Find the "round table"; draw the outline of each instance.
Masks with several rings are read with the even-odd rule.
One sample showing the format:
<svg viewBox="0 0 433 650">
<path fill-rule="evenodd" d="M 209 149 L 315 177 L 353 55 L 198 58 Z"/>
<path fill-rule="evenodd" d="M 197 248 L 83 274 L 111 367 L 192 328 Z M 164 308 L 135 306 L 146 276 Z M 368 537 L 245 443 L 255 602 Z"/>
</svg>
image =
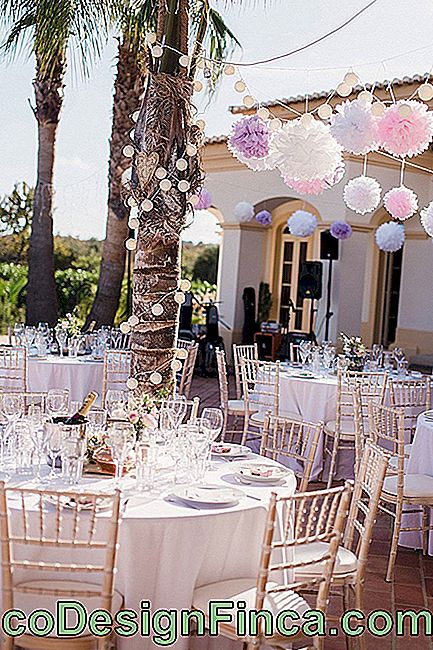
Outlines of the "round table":
<svg viewBox="0 0 433 650">
<path fill-rule="evenodd" d="M 103 375 L 103 361 L 97 361 L 83 357 L 74 358 L 49 356 L 45 358 L 28 358 L 28 391 L 45 392 L 51 389 L 69 389 L 69 399 L 76 401 L 82 401 L 91 390 L 95 390 L 100 396 L 102 391 Z"/>
<path fill-rule="evenodd" d="M 245 492 L 245 496 L 234 507 L 214 509 L 195 509 L 166 500 L 171 480 L 168 474 L 166 487 L 161 477 L 161 494 L 135 495 L 122 504 L 122 521 L 120 526 L 116 581 L 114 587 L 124 595 L 126 608 L 139 609 L 141 600 L 150 600 L 152 611 L 159 608 L 170 609 L 191 608 L 193 589 L 213 582 L 238 577 L 255 577 L 257 572 L 269 498 L 272 491 L 282 491 L 286 494 L 294 494 L 297 481 L 291 472 L 288 476 L 284 486 L 241 485 L 236 482 L 233 472 L 234 464 L 218 460 L 212 462 L 204 480 L 208 482 L 235 486 Z M 142 650 L 159 647 L 150 639 L 137 636 L 117 641 L 119 650 Z M 113 479 L 97 479 L 86 476 L 81 480 L 87 490 L 92 489 L 92 484 L 99 491 L 113 486 Z M 223 647 L 218 638 L 207 640 L 206 647 L 219 650 Z M 173 646 L 180 650 L 188 650 L 188 638 L 182 638 Z M 252 455 L 241 463 L 252 462 L 258 458 Z"/>
<path fill-rule="evenodd" d="M 414 436 L 406 470 L 406 474 L 421 474 L 433 477 L 433 418 L 433 411 L 429 411 L 418 415 L 416 431 Z M 400 534 L 399 539 L 399 544 L 405 546 L 416 549 L 422 548 L 422 532 L 418 531 L 408 531 Z M 416 526 L 421 524 L 422 516 L 417 514 L 403 514 L 403 526 Z M 428 551 L 430 555 L 433 555 L 433 535 L 431 530 L 429 536 L 429 546 Z M 430 520 L 433 521 L 431 511 Z"/>
</svg>

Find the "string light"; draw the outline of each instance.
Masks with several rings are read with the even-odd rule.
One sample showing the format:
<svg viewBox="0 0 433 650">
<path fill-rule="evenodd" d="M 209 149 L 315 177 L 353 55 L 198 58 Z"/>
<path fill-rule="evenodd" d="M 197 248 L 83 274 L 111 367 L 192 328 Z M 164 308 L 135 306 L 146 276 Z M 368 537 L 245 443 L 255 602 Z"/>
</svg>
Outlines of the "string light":
<svg viewBox="0 0 433 650">
<path fill-rule="evenodd" d="M 254 106 L 255 102 L 256 103 L 254 98 L 250 95 L 246 95 L 243 99 L 243 103 L 246 108 L 250 108 Z"/>
<path fill-rule="evenodd" d="M 265 107 L 261 107 L 257 112 L 258 117 L 259 117 L 264 120 L 268 119 L 270 114 L 269 110 Z"/>
<path fill-rule="evenodd" d="M 235 67 L 231 64 L 229 64 L 224 67 L 224 74 L 228 76 L 234 75 L 235 73 Z"/>
<path fill-rule="evenodd" d="M 319 117 L 323 119 L 327 119 L 331 117 L 333 110 L 331 106 L 327 103 L 325 103 L 319 107 L 318 112 Z"/>
<path fill-rule="evenodd" d="M 128 318 L 128 322 L 131 327 L 135 327 L 139 322 L 139 318 L 134 314 L 133 314 Z"/>
<path fill-rule="evenodd" d="M 130 238 L 126 240 L 125 245 L 126 249 L 132 251 L 136 249 L 137 243 L 135 239 Z"/>
<path fill-rule="evenodd" d="M 188 161 L 183 158 L 179 158 L 176 162 L 176 168 L 180 171 L 184 171 L 186 170 L 188 166 Z"/>
<path fill-rule="evenodd" d="M 163 311 L 164 311 L 163 306 L 159 303 L 155 303 L 157 304 L 152 305 L 151 311 L 154 316 L 158 316 L 162 315 Z"/>
<path fill-rule="evenodd" d="M 421 100 L 426 101 L 430 101 L 433 97 L 433 85 L 430 83 L 423 83 L 418 89 L 418 95 Z"/>
<path fill-rule="evenodd" d="M 164 179 L 160 181 L 159 186 L 161 190 L 166 192 L 170 190 L 172 186 L 172 182 L 168 179 Z"/>
<path fill-rule="evenodd" d="M 358 99 L 367 103 L 372 103 L 373 99 L 373 97 L 372 93 L 366 90 L 362 91 L 358 94 Z"/>
<path fill-rule="evenodd" d="M 158 58 L 162 57 L 163 53 L 163 49 L 161 46 L 157 45 L 154 45 L 152 49 L 152 55 L 154 58 Z"/>
<path fill-rule="evenodd" d="M 134 147 L 132 145 L 128 144 L 123 148 L 122 152 L 125 157 L 129 158 L 133 156 L 135 151 Z"/>
<path fill-rule="evenodd" d="M 127 379 L 126 385 L 129 390 L 135 390 L 138 386 L 138 382 L 135 378 L 131 377 Z"/>
<path fill-rule="evenodd" d="M 139 116 L 139 112 L 138 110 L 131 115 L 131 119 L 135 124 L 138 120 Z"/>
<path fill-rule="evenodd" d="M 141 209 L 145 212 L 149 212 L 153 209 L 154 205 L 152 201 L 149 199 L 147 198 L 143 200 L 141 204 Z"/>
<path fill-rule="evenodd" d="M 120 331 L 124 334 L 128 334 L 130 331 L 130 327 L 128 323 L 126 322 L 122 322 L 119 327 Z"/>
<path fill-rule="evenodd" d="M 179 65 L 186 68 L 187 67 L 189 66 L 190 62 L 190 58 L 189 56 L 184 54 L 185 55 L 181 55 L 179 59 Z"/>
<path fill-rule="evenodd" d="M 347 84 L 348 83 L 342 82 L 337 86 L 336 90 L 337 94 L 342 97 L 346 97 L 350 95 L 352 91 L 352 87 Z"/>
<path fill-rule="evenodd" d="M 167 175 L 167 171 L 166 169 L 162 167 L 158 167 L 155 172 L 155 177 L 158 179 L 164 179 Z"/>
<path fill-rule="evenodd" d="M 192 157 L 196 155 L 198 150 L 197 151 L 197 147 L 193 144 L 187 144 L 186 149 L 186 154 L 190 157 Z"/>
<path fill-rule="evenodd" d="M 202 91 L 204 87 L 202 82 L 199 80 L 195 80 L 194 83 L 194 91 L 196 92 L 200 92 Z"/>
<path fill-rule="evenodd" d="M 139 226 L 139 222 L 138 218 L 134 217 L 130 217 L 128 222 L 128 226 L 132 229 L 137 229 Z"/>
<path fill-rule="evenodd" d="M 246 88 L 246 85 L 244 81 L 243 80 L 239 80 L 235 82 L 234 87 L 235 90 L 240 93 L 244 92 Z"/>
<path fill-rule="evenodd" d="M 157 385 L 161 384 L 163 379 L 161 373 L 157 371 L 154 371 L 150 374 L 149 379 L 149 380 L 152 384 Z"/>
</svg>

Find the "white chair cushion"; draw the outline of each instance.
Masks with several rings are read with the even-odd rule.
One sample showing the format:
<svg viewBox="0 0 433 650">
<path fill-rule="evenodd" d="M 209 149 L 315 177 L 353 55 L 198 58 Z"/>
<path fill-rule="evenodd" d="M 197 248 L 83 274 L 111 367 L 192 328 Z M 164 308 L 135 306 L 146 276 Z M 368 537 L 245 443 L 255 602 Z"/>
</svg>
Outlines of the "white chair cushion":
<svg viewBox="0 0 433 650">
<path fill-rule="evenodd" d="M 353 439 L 355 435 L 355 428 L 353 420 L 346 420 L 342 419 L 340 425 L 341 431 L 339 436 L 343 439 Z M 333 436 L 336 430 L 336 421 L 332 420 L 325 424 L 325 431 L 328 435 Z"/>
<path fill-rule="evenodd" d="M 250 416 L 250 420 L 259 424 L 263 424 L 265 419 L 266 411 L 261 411 L 256 413 L 255 413 Z M 278 417 L 283 417 L 298 422 L 302 421 L 302 417 L 298 414 L 287 412 L 281 412 Z"/>
<path fill-rule="evenodd" d="M 404 496 L 414 498 L 418 497 L 425 498 L 431 497 L 433 505 L 433 477 L 419 474 L 411 474 L 404 477 Z M 389 476 L 385 478 L 383 489 L 383 492 L 395 495 L 397 494 L 397 476 Z"/>
<path fill-rule="evenodd" d="M 236 611 L 236 603 L 244 600 L 247 604 L 247 610 L 255 609 L 256 585 L 256 578 L 241 578 L 213 583 L 196 589 L 193 595 L 193 608 L 208 612 L 208 602 L 214 600 L 226 600 L 234 602 L 234 606 L 233 611 Z M 263 609 L 270 610 L 275 616 L 279 612 L 285 609 L 296 610 L 301 617 L 311 608 L 308 603 L 300 596 L 295 592 L 289 590 L 282 592 L 268 595 L 265 599 Z M 269 583 L 269 585 L 275 585 L 275 583 Z"/>
<path fill-rule="evenodd" d="M 21 582 L 14 586 L 13 601 L 14 599 L 14 607 L 22 610 L 28 614 L 36 609 L 46 609 L 55 616 L 56 612 L 56 604 L 59 599 L 77 600 L 85 607 L 88 612 L 102 607 L 102 602 L 100 596 L 83 596 L 75 595 L 70 598 L 61 594 L 54 596 L 35 593 L 25 593 L 18 590 L 21 588 L 34 588 L 55 590 L 56 588 L 65 591 L 81 592 L 101 590 L 101 587 L 92 583 L 64 580 L 34 580 L 36 581 Z M 114 591 L 112 602 L 112 612 L 114 613 L 123 607 L 123 597 L 119 592 Z M 71 625 L 74 625 L 76 621 L 76 614 L 72 613 L 67 618 Z M 90 636 L 89 630 L 86 628 L 80 636 Z M 52 634 L 55 637 L 55 627 Z"/>
<path fill-rule="evenodd" d="M 389 464 L 393 469 L 397 471 L 398 469 L 398 456 L 393 456 L 388 460 Z M 409 458 L 405 457 L 404 460 L 404 472 L 406 473 L 409 460 Z"/>
<path fill-rule="evenodd" d="M 307 563 L 312 560 L 322 557 L 326 552 L 329 545 L 324 542 L 313 542 L 295 548 L 295 561 L 300 562 Z M 356 571 L 358 564 L 357 556 L 350 550 L 340 546 L 338 550 L 334 571 L 334 575 L 352 573 Z M 301 575 L 320 575 L 323 571 L 324 563 L 316 563 L 296 569 L 296 575 L 297 579 Z"/>
</svg>

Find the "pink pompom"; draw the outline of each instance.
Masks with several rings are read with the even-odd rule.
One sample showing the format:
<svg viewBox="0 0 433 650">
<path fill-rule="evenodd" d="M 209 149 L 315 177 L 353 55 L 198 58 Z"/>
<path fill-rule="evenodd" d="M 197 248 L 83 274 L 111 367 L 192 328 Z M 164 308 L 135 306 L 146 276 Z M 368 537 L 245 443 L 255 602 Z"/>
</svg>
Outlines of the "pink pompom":
<svg viewBox="0 0 433 650">
<path fill-rule="evenodd" d="M 378 122 L 378 140 L 381 147 L 392 154 L 400 156 L 415 156 L 427 149 L 433 138 L 433 118 L 432 114 L 423 103 L 413 100 L 401 100 L 388 108 Z"/>
<path fill-rule="evenodd" d="M 401 186 L 393 188 L 384 195 L 384 205 L 386 209 L 391 215 L 393 217 L 400 220 L 405 220 L 409 218 L 418 210 L 418 204 L 417 195 L 412 190 L 402 185 Z"/>
<path fill-rule="evenodd" d="M 296 179 L 285 177 L 282 179 L 287 186 L 300 194 L 313 195 L 318 195 L 338 183 L 343 178 L 345 171 L 344 165 L 339 165 L 334 171 L 333 173 L 323 178 L 317 178 L 309 180 Z"/>
</svg>

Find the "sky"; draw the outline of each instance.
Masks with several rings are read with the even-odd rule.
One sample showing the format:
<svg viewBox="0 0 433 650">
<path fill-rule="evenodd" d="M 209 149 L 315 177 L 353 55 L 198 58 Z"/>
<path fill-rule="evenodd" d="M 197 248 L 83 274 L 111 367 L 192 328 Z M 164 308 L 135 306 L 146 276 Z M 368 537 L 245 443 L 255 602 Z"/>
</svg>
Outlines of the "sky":
<svg viewBox="0 0 433 650">
<path fill-rule="evenodd" d="M 376 0 L 375 4 L 344 29 L 301 53 L 268 64 L 242 67 L 242 76 L 250 92 L 259 102 L 334 88 L 349 69 L 354 69 L 362 83 L 432 72 L 433 66 L 433 3 L 429 0 Z M 108 155 L 116 49 L 114 37 L 109 40 L 100 60 L 95 64 L 88 80 L 67 71 L 65 98 L 58 135 L 55 177 L 55 232 L 87 238 L 91 236 L 103 239 L 105 232 Z M 212 5 L 218 7 L 243 46 L 232 54 L 232 61 L 252 62 L 282 54 L 301 46 L 335 28 L 367 4 L 368 0 L 236 0 L 231 3 L 213 0 Z M 11 63 L 0 62 L 0 195 L 10 192 L 15 182 L 35 183 L 36 125 L 30 105 L 32 98 L 33 61 L 20 59 Z M 195 102 L 207 122 L 206 135 L 227 134 L 233 120 L 228 107 L 241 103 L 243 97 L 232 88 L 237 76 L 224 78 L 211 102 L 205 94 L 196 95 Z M 215 219 L 208 213 L 197 213 L 194 223 L 184 234 L 184 238 L 194 241 L 219 241 Z"/>
</svg>

